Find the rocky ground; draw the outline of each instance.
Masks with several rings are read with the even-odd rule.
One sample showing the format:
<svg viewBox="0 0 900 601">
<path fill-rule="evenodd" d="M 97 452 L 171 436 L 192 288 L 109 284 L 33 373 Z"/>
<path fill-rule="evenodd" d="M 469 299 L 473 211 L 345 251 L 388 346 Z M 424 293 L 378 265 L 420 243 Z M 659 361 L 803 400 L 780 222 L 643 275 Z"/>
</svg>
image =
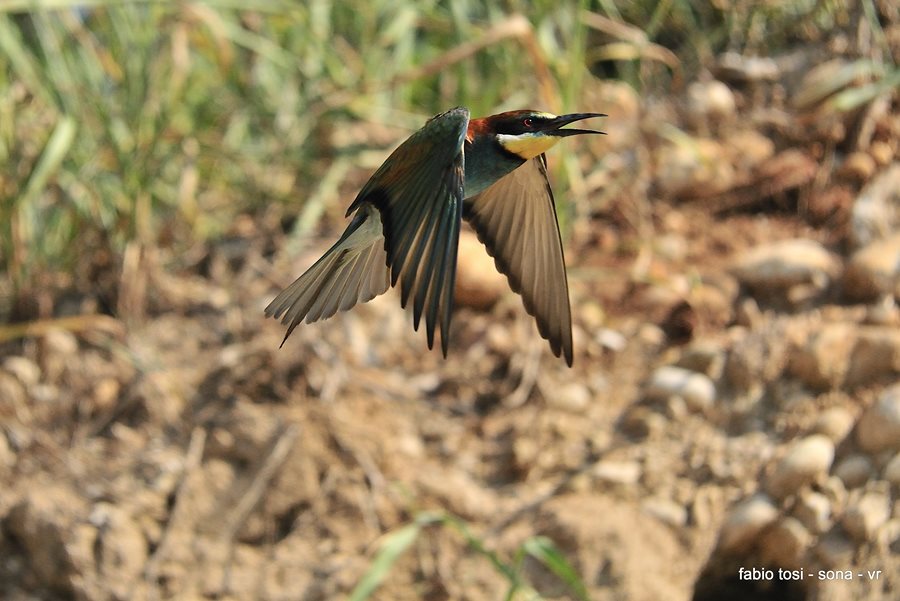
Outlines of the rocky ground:
<svg viewBox="0 0 900 601">
<path fill-rule="evenodd" d="M 276 209 L 238 221 L 224 241 L 186 257 L 136 245 L 105 263 L 116 293 L 111 317 L 76 279 L 58 282 L 48 295 L 60 319 L 36 322 L 0 349 L 0 596 L 4 599 L 333 599 L 347 595 L 369 569 L 386 535 L 433 510 L 457 516 L 480 544 L 511 566 L 523 542 L 536 535 L 548 536 L 571 562 L 595 600 L 746 599 L 889 601 L 900 598 L 900 383 L 900 113 L 896 88 L 887 90 L 852 110 L 837 110 L 828 99 L 872 79 L 848 58 L 815 66 L 793 57 L 751 60 L 724 54 L 714 70 L 672 101 L 640 100 L 628 86 L 592 83 L 580 108 L 609 112 L 606 138 L 580 141 L 566 245 L 577 344 L 573 369 L 554 357 L 471 234 L 464 234 L 459 267 L 460 284 L 449 358 L 425 350 L 424 332 L 414 333 L 393 292 L 324 323 L 300 327 L 280 350 L 283 327 L 261 315 L 267 301 L 324 250 L 342 226 L 343 205 L 330 208 L 319 233 L 299 253 L 284 244 L 291 220 Z M 510 580 L 452 526 L 426 526 L 374 595 L 378 599 L 498 599 L 506 593 Z M 547 599 L 574 598 L 538 561 L 521 562 L 523 578 Z M 342 193 L 349 199 L 367 174 L 350 176 Z"/>
</svg>

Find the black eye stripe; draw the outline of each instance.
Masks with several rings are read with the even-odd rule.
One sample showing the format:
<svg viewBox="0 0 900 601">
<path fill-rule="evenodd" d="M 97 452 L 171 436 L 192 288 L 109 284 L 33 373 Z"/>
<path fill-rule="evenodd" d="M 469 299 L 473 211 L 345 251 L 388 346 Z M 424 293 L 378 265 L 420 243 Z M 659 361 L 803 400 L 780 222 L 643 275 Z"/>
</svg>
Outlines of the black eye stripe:
<svg viewBox="0 0 900 601">
<path fill-rule="evenodd" d="M 512 135 L 519 135 L 535 131 L 536 126 L 541 120 L 533 116 L 518 116 L 518 117 L 500 122 L 496 124 L 497 133 Z"/>
</svg>

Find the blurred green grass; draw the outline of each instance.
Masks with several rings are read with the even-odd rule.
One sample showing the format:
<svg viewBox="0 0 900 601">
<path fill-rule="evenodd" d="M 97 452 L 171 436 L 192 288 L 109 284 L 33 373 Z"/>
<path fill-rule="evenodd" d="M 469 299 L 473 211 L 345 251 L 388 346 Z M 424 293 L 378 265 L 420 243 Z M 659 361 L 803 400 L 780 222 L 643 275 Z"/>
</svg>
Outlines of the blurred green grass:
<svg viewBox="0 0 900 601">
<path fill-rule="evenodd" d="M 0 272 L 6 274 L 6 294 L 28 293 L 46 272 L 70 272 L 91 248 L 117 257 L 129 242 L 178 250 L 222 237 L 240 213 L 255 215 L 274 204 L 301 215 L 302 228 L 312 227 L 335 188 L 361 156 L 363 144 L 335 145 L 331 131 L 389 124 L 398 129 L 395 142 L 435 113 L 463 103 L 478 115 L 524 106 L 554 110 L 603 110 L 579 103 L 585 81 L 600 76 L 621 78 L 640 89 L 667 90 L 674 69 L 693 71 L 721 49 L 787 41 L 811 16 L 821 22 L 846 3 L 806 1 L 779 8 L 771 3 L 671 0 L 656 3 L 586 0 L 481 2 L 460 0 L 338 2 L 321 0 L 297 3 L 282 1 L 134 2 L 128 1 L 8 0 L 0 5 Z M 622 33 L 606 31 L 590 18 L 597 15 L 625 26 Z"/>
<path fill-rule="evenodd" d="M 337 149 L 326 147 L 325 130 L 341 122 L 395 123 L 404 128 L 418 127 L 423 117 L 463 102 L 479 114 L 505 102 L 527 102 L 535 79 L 495 75 L 529 73 L 517 41 L 489 46 L 472 58 L 429 73 L 414 72 L 450 49 L 469 43 L 506 17 L 499 9 L 476 8 L 461 0 L 442 7 L 434 3 L 366 2 L 258 3 L 253 11 L 239 10 L 234 2 L 186 3 L 73 3 L 60 2 L 19 4 L 30 11 L 0 13 L 0 159 L 2 163 L 2 267 L 19 283 L 37 269 L 65 265 L 77 258 L 78 239 L 92 229 L 117 250 L 130 239 L 153 245 L 163 238 L 204 240 L 222 234 L 236 214 L 272 202 L 303 202 L 301 191 L 322 175 L 323 160 L 333 159 Z M 554 12 L 552 27 L 577 21 L 577 3 Z M 543 3 L 546 16 L 554 5 Z"/>
</svg>

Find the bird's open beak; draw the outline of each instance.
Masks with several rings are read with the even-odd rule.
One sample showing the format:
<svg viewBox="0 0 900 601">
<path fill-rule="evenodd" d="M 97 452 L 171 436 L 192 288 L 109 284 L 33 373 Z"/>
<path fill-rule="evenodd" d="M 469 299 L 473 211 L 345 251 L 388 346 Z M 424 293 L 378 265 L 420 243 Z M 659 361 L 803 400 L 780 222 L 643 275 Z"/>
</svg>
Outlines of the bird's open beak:
<svg viewBox="0 0 900 601">
<path fill-rule="evenodd" d="M 607 132 L 583 129 L 559 129 L 566 125 L 578 121 L 590 118 L 599 117 L 606 117 L 606 114 L 592 113 L 574 113 L 576 114 L 561 115 L 546 123 L 544 129 L 544 134 L 549 135 L 562 137 L 581 134 L 604 134 Z"/>
</svg>

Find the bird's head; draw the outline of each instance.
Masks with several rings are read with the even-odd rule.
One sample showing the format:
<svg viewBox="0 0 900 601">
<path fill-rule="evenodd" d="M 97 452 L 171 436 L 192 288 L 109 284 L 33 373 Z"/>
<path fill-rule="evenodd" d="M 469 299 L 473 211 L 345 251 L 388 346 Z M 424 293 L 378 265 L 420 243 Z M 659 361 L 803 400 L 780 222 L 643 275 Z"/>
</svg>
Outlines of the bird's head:
<svg viewBox="0 0 900 601">
<path fill-rule="evenodd" d="M 470 122 L 470 135 L 491 135 L 503 149 L 525 160 L 529 160 L 545 152 L 553 146 L 563 137 L 582 134 L 602 134 L 606 132 L 583 129 L 561 129 L 567 124 L 593 117 L 605 117 L 605 114 L 591 113 L 577 113 L 558 116 L 550 113 L 530 110 L 518 110 L 498 114 Z"/>
</svg>

